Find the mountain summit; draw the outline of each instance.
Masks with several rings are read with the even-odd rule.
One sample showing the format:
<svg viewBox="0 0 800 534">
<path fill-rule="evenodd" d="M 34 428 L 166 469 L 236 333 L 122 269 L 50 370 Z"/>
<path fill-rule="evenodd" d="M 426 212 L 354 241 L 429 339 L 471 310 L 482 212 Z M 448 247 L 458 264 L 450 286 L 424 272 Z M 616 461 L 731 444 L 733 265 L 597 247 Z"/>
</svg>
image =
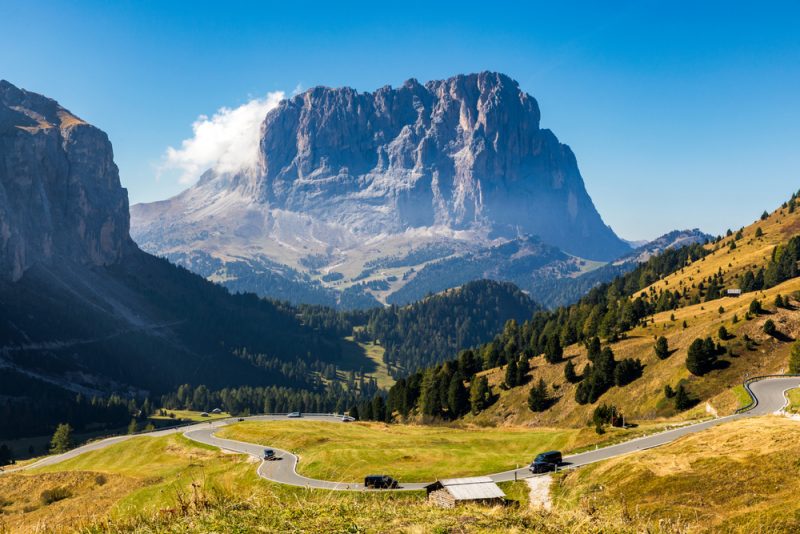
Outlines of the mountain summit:
<svg viewBox="0 0 800 534">
<path fill-rule="evenodd" d="M 264 267 L 263 259 L 292 268 L 298 278 L 330 275 L 347 285 L 372 262 L 388 257 L 403 257 L 422 246 L 447 244 L 448 255 L 465 247 L 498 245 L 509 240 L 532 234 L 574 256 L 595 260 L 611 260 L 631 250 L 602 220 L 587 193 L 573 152 L 549 130 L 540 128 L 540 112 L 536 100 L 504 74 L 485 72 L 421 84 L 412 79 L 397 88 L 386 87 L 362 94 L 350 88 L 317 87 L 282 102 L 267 114 L 261 128 L 258 163 L 254 169 L 230 175 L 208 171 L 195 186 L 167 201 L 133 207 L 133 236 L 145 249 L 169 257 L 207 275 L 224 276 L 216 265 L 239 261 Z"/>
</svg>

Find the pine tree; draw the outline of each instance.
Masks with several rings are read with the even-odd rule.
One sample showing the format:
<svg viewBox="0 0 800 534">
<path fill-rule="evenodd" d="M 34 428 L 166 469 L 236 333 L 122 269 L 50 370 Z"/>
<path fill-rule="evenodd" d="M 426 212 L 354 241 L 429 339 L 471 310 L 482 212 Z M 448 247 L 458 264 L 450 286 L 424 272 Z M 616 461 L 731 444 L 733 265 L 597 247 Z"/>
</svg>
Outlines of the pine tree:
<svg viewBox="0 0 800 534">
<path fill-rule="evenodd" d="M 127 433 L 130 434 L 134 434 L 137 432 L 138 426 L 137 422 L 135 418 L 132 418 L 128 426 Z"/>
<path fill-rule="evenodd" d="M 489 387 L 487 378 L 484 375 L 473 380 L 470 389 L 470 404 L 472 413 L 477 414 L 487 407 L 491 396 L 491 391 Z"/>
<path fill-rule="evenodd" d="M 68 424 L 59 424 L 56 429 L 51 439 L 50 448 L 50 452 L 54 454 L 58 454 L 66 452 L 74 446 L 72 435 L 73 428 Z"/>
<path fill-rule="evenodd" d="M 563 350 L 560 343 L 559 336 L 553 335 L 548 339 L 544 355 L 545 359 L 548 363 L 555 363 L 560 362 L 563 356 Z"/>
<path fill-rule="evenodd" d="M 571 383 L 575 383 L 579 381 L 579 378 L 576 373 L 574 363 L 573 365 L 572 360 L 568 360 L 566 364 L 564 370 L 565 379 Z"/>
<path fill-rule="evenodd" d="M 531 411 L 536 412 L 541 412 L 547 409 L 550 403 L 547 390 L 547 387 L 543 379 L 540 379 L 539 382 L 532 387 L 529 393 L 528 400 L 528 405 Z"/>
<path fill-rule="evenodd" d="M 773 323 L 772 319 L 767 319 L 764 324 L 763 327 L 764 332 L 768 335 L 773 337 L 777 334 L 777 329 L 774 322 Z"/>
<path fill-rule="evenodd" d="M 526 383 L 528 378 L 528 374 L 530 370 L 530 364 L 528 358 L 525 354 L 522 354 L 517 365 L 517 375 L 516 379 L 517 385 L 522 385 Z"/>
<path fill-rule="evenodd" d="M 669 355 L 669 348 L 667 339 L 663 336 L 660 336 L 656 341 L 654 349 L 655 353 L 659 359 L 666 359 Z"/>
<path fill-rule="evenodd" d="M 723 341 L 728 339 L 729 338 L 729 334 L 725 326 L 724 325 L 719 327 L 718 333 L 718 337 Z"/>
<path fill-rule="evenodd" d="M 704 340 L 697 338 L 691 344 L 688 350 L 686 362 L 687 369 L 693 374 L 697 376 L 701 376 L 713 369 L 717 359 L 717 353 L 716 346 L 709 337 Z"/>
<path fill-rule="evenodd" d="M 462 376 L 457 372 L 452 378 L 448 390 L 448 407 L 451 418 L 455 419 L 465 414 L 469 408 L 469 395 L 464 385 Z"/>
<path fill-rule="evenodd" d="M 668 383 L 664 388 L 664 393 L 666 398 L 672 398 L 675 396 L 675 392 Z"/>
<path fill-rule="evenodd" d="M 507 387 L 512 388 L 518 385 L 517 380 L 517 367 L 516 358 L 511 358 L 508 363 L 506 367 L 505 377 L 504 382 Z"/>
<path fill-rule="evenodd" d="M 678 386 L 674 396 L 674 401 L 676 409 L 680 411 L 684 411 L 692 406 L 693 402 L 686 391 L 683 384 L 681 382 Z"/>
</svg>

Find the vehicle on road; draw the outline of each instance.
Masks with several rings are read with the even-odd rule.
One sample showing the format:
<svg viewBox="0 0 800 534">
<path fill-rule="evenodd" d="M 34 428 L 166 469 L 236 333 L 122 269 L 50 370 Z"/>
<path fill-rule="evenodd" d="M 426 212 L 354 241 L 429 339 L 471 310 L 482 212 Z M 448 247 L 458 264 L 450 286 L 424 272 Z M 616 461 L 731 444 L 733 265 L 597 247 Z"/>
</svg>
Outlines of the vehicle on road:
<svg viewBox="0 0 800 534">
<path fill-rule="evenodd" d="M 238 422 L 242 422 L 246 420 L 243 418 L 238 418 L 237 420 Z"/>
<path fill-rule="evenodd" d="M 342 422 L 350 422 L 355 421 L 355 418 L 354 418 L 350 416 L 344 415 L 341 419 Z"/>
<path fill-rule="evenodd" d="M 560 451 L 549 451 L 538 454 L 530 465 L 529 469 L 533 474 L 555 471 L 562 462 L 562 455 Z"/>
<path fill-rule="evenodd" d="M 277 457 L 274 450 L 270 449 L 264 449 L 263 458 L 266 461 L 271 461 L 277 459 Z"/>
<path fill-rule="evenodd" d="M 365 488 L 378 489 L 392 489 L 397 488 L 399 484 L 398 481 L 387 475 L 369 475 L 365 477 L 364 484 Z"/>
<path fill-rule="evenodd" d="M 290 412 L 292 413 L 288 413 L 287 416 L 289 418 L 298 418 L 302 417 L 302 414 L 299 412 Z"/>
</svg>

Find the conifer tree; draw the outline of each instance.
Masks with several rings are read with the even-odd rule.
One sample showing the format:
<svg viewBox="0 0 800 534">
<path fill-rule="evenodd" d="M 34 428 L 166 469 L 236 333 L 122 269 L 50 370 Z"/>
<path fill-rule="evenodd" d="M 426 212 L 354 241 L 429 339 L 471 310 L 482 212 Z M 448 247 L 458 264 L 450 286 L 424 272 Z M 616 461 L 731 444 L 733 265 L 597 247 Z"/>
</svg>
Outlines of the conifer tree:
<svg viewBox="0 0 800 534">
<path fill-rule="evenodd" d="M 51 439 L 50 446 L 50 452 L 54 454 L 58 454 L 66 452 L 74 446 L 72 435 L 73 429 L 69 424 L 59 424 L 54 433 Z"/>
<path fill-rule="evenodd" d="M 656 354 L 659 359 L 666 359 L 669 355 L 669 348 L 667 339 L 663 336 L 660 336 L 657 340 L 655 344 L 654 350 Z"/>
<path fill-rule="evenodd" d="M 546 385 L 543 379 L 541 379 L 531 389 L 528 398 L 528 405 L 531 411 L 536 412 L 541 412 L 547 409 L 549 405 L 549 399 Z"/>
<path fill-rule="evenodd" d="M 579 381 L 579 378 L 576 373 L 574 363 L 573 365 L 572 360 L 568 360 L 566 364 L 564 370 L 565 379 L 571 383 L 575 383 Z"/>
</svg>

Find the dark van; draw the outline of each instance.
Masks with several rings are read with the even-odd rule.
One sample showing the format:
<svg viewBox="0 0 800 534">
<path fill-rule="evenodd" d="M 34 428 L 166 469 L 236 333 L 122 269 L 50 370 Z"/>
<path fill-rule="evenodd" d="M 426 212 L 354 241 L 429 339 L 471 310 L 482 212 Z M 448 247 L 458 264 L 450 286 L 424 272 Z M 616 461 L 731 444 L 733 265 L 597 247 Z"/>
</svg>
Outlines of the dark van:
<svg viewBox="0 0 800 534">
<path fill-rule="evenodd" d="M 380 489 L 392 489 L 398 487 L 398 482 L 390 476 L 384 475 L 370 475 L 365 477 L 364 484 L 365 488 Z"/>
<path fill-rule="evenodd" d="M 543 473 L 553 471 L 562 463 L 562 455 L 560 451 L 549 451 L 537 455 L 531 464 L 529 469 L 533 473 Z"/>
</svg>

